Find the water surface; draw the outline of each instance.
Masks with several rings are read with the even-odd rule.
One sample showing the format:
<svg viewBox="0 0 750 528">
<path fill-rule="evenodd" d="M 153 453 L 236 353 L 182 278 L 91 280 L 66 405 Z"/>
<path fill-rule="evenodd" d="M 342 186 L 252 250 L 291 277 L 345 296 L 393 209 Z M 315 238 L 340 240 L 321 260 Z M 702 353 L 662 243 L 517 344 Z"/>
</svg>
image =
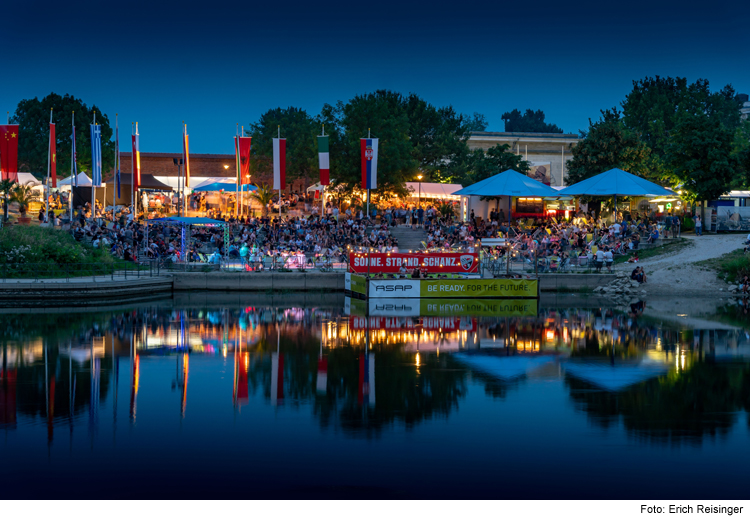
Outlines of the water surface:
<svg viewBox="0 0 750 528">
<path fill-rule="evenodd" d="M 750 340 L 741 325 L 707 322 L 701 330 L 643 315 L 593 307 L 575 297 L 540 304 L 521 316 L 366 317 L 347 315 L 342 296 L 303 298 L 225 297 L 211 300 L 197 299 L 90 312 L 0 314 L 2 373 L 0 384 L 0 489 L 4 498 L 579 498 L 685 498 L 747 499 L 746 477 L 750 471 Z"/>
</svg>

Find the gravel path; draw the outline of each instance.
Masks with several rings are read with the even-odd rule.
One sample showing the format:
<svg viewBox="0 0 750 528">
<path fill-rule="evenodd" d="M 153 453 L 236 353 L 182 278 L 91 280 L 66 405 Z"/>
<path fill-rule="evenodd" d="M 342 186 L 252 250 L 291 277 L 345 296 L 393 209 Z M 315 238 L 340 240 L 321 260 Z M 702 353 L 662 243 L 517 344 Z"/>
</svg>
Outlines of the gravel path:
<svg viewBox="0 0 750 528">
<path fill-rule="evenodd" d="M 643 266 L 647 275 L 648 283 L 642 288 L 647 291 L 649 297 L 669 295 L 674 296 L 719 297 L 726 294 L 727 284 L 716 278 L 716 273 L 712 270 L 705 270 L 693 264 L 697 262 L 717 257 L 741 247 L 748 236 L 744 234 L 727 234 L 723 235 L 689 236 L 684 237 L 690 241 L 690 245 L 675 253 L 643 259 L 639 264 Z M 635 266 L 626 264 L 625 269 L 629 272 Z"/>
</svg>

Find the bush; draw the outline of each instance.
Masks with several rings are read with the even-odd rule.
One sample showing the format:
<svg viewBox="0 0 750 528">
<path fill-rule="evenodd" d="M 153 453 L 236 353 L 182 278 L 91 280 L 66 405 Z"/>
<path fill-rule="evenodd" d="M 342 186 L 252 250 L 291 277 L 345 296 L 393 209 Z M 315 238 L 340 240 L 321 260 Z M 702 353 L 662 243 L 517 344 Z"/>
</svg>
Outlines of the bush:
<svg viewBox="0 0 750 528">
<path fill-rule="evenodd" d="M 116 261 L 106 250 L 92 248 L 75 241 L 68 232 L 34 226 L 14 225 L 16 226 L 5 226 L 0 232 L 0 265 L 13 264 L 49 264 L 54 265 L 99 264 L 110 264 Z"/>
</svg>

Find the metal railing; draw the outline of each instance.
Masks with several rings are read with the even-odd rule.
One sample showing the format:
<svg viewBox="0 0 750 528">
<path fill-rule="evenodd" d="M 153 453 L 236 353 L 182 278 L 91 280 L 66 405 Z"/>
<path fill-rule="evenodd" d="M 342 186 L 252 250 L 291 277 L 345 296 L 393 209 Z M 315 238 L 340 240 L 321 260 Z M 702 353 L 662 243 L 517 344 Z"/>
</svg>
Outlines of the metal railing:
<svg viewBox="0 0 750 528">
<path fill-rule="evenodd" d="M 63 265 L 54 263 L 8 263 L 0 264 L 0 276 L 3 282 L 10 280 L 64 280 L 68 282 L 72 279 L 89 279 L 93 282 L 104 281 L 124 280 L 145 277 L 159 277 L 161 272 L 161 265 L 157 262 L 149 262 L 137 264 L 126 262 L 118 262 L 114 263 L 68 264 Z"/>
</svg>

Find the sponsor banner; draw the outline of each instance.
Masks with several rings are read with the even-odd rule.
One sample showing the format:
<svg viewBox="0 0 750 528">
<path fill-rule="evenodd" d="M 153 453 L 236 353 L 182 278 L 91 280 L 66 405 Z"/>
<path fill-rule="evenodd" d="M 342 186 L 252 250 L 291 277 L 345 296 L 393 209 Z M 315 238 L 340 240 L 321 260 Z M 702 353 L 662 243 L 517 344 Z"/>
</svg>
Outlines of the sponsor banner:
<svg viewBox="0 0 750 528">
<path fill-rule="evenodd" d="M 367 293 L 366 285 L 366 281 L 365 277 L 357 275 L 352 275 L 351 280 L 351 291 L 365 296 Z"/>
<path fill-rule="evenodd" d="M 366 253 L 350 253 L 351 271 L 362 273 L 398 273 L 402 265 L 409 270 L 419 268 L 427 273 L 479 273 L 479 259 L 476 253 L 370 253 L 370 259 L 368 264 L 368 258 Z"/>
<path fill-rule="evenodd" d="M 420 280 L 420 289 L 421 297 L 454 297 L 458 298 L 465 297 L 483 297 L 490 298 L 513 297 L 537 297 L 537 279 L 464 279 L 452 280 L 448 279 L 432 280 Z"/>
<path fill-rule="evenodd" d="M 475 329 L 475 323 L 465 316 L 493 317 L 502 316 L 537 316 L 537 299 L 490 300 L 486 299 L 460 299 L 452 300 L 430 299 L 375 299 L 368 301 L 367 306 L 371 319 L 376 316 L 385 317 L 423 317 L 423 326 L 428 329 L 441 329 L 440 324 L 446 320 L 461 321 L 458 329 L 463 330 Z M 345 312 L 347 315 L 354 314 L 354 310 Z M 452 327 L 442 326 L 443 330 Z M 352 306 L 356 300 L 352 299 Z"/>
<path fill-rule="evenodd" d="M 478 299 L 458 299 L 454 300 L 422 299 L 419 310 L 422 316 L 478 316 L 482 317 L 513 316 L 536 316 L 538 310 L 537 299 L 492 300 Z"/>
<path fill-rule="evenodd" d="M 371 316 L 389 316 L 412 317 L 416 317 L 420 315 L 420 303 L 418 299 L 408 299 L 386 298 L 388 299 L 374 300 L 369 302 L 367 306 Z"/>
<path fill-rule="evenodd" d="M 369 285 L 369 298 L 419 298 L 421 294 L 420 291 L 420 280 L 399 279 L 401 280 L 370 280 Z"/>
<path fill-rule="evenodd" d="M 345 303 L 344 312 L 346 316 L 354 315 L 358 315 L 363 316 L 367 314 L 367 303 L 363 300 L 347 297 L 345 297 Z"/>
<path fill-rule="evenodd" d="M 353 316 L 349 318 L 349 327 L 351 331 L 362 330 L 410 330 L 416 328 L 415 320 L 410 317 L 384 317 L 372 315 L 368 317 L 357 317 Z"/>
<path fill-rule="evenodd" d="M 430 316 L 426 316 L 421 319 L 423 329 L 428 330 L 436 330 L 445 332 L 460 331 L 476 331 L 476 320 L 470 317 L 462 317 L 442 316 L 436 317 Z"/>
</svg>

